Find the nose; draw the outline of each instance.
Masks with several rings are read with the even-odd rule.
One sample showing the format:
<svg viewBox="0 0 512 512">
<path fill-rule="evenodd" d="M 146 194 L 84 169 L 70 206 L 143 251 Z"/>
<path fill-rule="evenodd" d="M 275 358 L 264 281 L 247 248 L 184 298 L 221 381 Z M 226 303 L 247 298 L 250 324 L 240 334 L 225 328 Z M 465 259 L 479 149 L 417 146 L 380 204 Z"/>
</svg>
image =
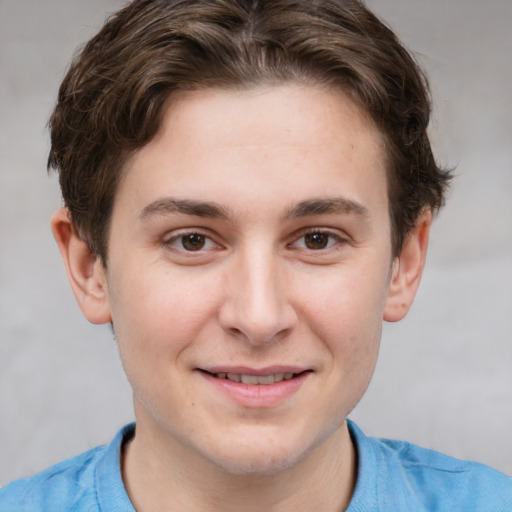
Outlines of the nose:
<svg viewBox="0 0 512 512">
<path fill-rule="evenodd" d="M 226 279 L 225 298 L 219 310 L 219 321 L 223 329 L 230 334 L 253 345 L 261 345 L 276 341 L 288 335 L 294 327 L 297 321 L 296 311 L 289 299 L 289 290 L 285 270 L 278 257 L 270 251 L 266 251 L 254 249 L 238 255 L 230 268 Z"/>
</svg>

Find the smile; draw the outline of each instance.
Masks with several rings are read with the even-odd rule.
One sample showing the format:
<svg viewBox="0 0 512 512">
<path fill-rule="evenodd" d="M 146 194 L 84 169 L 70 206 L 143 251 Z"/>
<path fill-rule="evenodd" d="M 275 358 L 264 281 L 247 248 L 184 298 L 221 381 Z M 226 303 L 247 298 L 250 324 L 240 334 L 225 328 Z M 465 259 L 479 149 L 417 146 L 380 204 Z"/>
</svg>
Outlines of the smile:
<svg viewBox="0 0 512 512">
<path fill-rule="evenodd" d="M 231 381 L 248 385 L 269 385 L 294 378 L 298 374 L 290 373 L 278 373 L 266 375 L 250 375 L 235 373 L 226 373 L 223 372 L 219 373 L 211 374 L 218 379 L 226 379 Z"/>
<path fill-rule="evenodd" d="M 258 409 L 266 409 L 278 407 L 300 390 L 313 374 L 314 370 L 309 368 L 286 366 L 277 366 L 257 369 L 241 366 L 235 367 L 225 367 L 197 368 L 199 375 L 202 375 L 210 390 L 215 390 L 215 396 L 223 396 L 245 408 Z"/>
</svg>

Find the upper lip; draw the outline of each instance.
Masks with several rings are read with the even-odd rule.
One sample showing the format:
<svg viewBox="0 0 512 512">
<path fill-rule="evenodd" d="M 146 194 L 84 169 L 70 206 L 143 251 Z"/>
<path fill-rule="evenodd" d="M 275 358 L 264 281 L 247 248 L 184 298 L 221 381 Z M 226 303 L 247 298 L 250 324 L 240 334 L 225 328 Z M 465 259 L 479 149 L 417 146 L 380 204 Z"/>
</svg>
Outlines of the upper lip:
<svg viewBox="0 0 512 512">
<path fill-rule="evenodd" d="M 280 365 L 276 365 L 259 368 L 255 368 L 244 366 L 228 366 L 221 365 L 217 366 L 211 366 L 199 367 L 196 369 L 213 374 L 226 373 L 257 376 L 265 376 L 283 373 L 289 373 L 297 374 L 312 370 L 311 368 L 299 366 Z"/>
</svg>

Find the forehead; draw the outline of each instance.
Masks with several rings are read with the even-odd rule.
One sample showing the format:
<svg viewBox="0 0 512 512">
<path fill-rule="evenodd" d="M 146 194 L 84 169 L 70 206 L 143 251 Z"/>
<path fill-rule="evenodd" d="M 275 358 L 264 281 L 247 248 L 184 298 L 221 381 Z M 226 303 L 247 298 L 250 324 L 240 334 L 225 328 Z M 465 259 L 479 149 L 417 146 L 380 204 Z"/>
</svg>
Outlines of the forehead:
<svg viewBox="0 0 512 512">
<path fill-rule="evenodd" d="M 332 183 L 339 184 L 338 194 L 357 196 L 366 185 L 375 185 L 374 190 L 385 197 L 372 199 L 387 201 L 383 137 L 368 116 L 353 102 L 337 90 L 295 85 L 282 85 L 238 91 L 213 89 L 179 93 L 173 96 L 166 107 L 160 129 L 155 137 L 128 160 L 118 192 L 118 196 L 129 188 L 133 199 L 141 202 L 167 195 L 218 201 L 218 192 L 233 205 L 257 202 L 261 205 L 266 197 L 275 201 L 273 190 L 279 190 L 279 199 L 289 205 L 311 197 L 331 195 Z"/>
<path fill-rule="evenodd" d="M 307 150 L 340 143 L 342 134 L 346 141 L 355 145 L 382 146 L 382 136 L 370 117 L 361 107 L 337 89 L 293 84 L 283 84 L 274 86 L 263 86 L 240 90 L 220 89 L 209 89 L 174 93 L 167 103 L 160 128 L 154 139 L 148 144 L 149 148 L 163 138 L 174 139 L 177 144 L 186 143 L 187 147 L 196 144 L 216 150 L 238 144 L 247 146 L 249 141 L 255 148 L 280 144 L 302 147 Z M 341 132 L 346 123 L 350 124 L 350 134 Z"/>
</svg>

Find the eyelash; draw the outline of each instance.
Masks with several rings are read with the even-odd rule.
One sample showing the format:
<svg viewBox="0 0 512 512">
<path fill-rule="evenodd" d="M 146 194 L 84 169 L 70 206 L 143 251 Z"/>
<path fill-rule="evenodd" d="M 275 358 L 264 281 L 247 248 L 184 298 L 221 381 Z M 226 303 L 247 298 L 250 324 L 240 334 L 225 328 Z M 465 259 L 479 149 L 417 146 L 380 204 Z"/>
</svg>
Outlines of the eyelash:
<svg viewBox="0 0 512 512">
<path fill-rule="evenodd" d="M 338 248 L 348 243 L 348 239 L 342 236 L 338 233 L 328 229 L 322 228 L 310 228 L 300 233 L 300 236 L 294 240 L 295 241 L 287 246 L 293 249 L 309 251 L 314 252 L 322 252 L 327 251 Z M 314 249 L 306 247 L 292 247 L 295 245 L 301 240 L 305 241 L 304 245 L 307 245 L 306 238 L 309 236 L 313 236 L 315 235 L 319 235 L 328 237 L 331 242 L 329 246 L 329 240 L 326 247 L 321 247 Z"/>
<path fill-rule="evenodd" d="M 301 232 L 299 237 L 295 236 L 293 242 L 287 244 L 287 248 L 294 250 L 308 251 L 320 253 L 331 249 L 338 248 L 348 243 L 348 240 L 339 234 L 328 229 L 311 228 Z M 221 249 L 223 246 L 214 241 L 211 235 L 200 230 L 184 230 L 177 233 L 163 241 L 163 245 L 178 251 L 192 255 L 194 253 L 198 255 L 203 254 L 208 250 L 217 249 Z M 326 246 L 314 248 L 308 247 L 307 237 L 313 237 L 317 235 L 322 237 L 327 237 Z M 198 244 L 197 250 L 189 249 L 184 246 L 189 236 L 188 242 Z M 297 245 L 300 241 L 304 241 L 301 248 Z M 192 237 L 200 237 L 195 240 Z M 309 240 L 314 243 L 315 239 Z M 322 241 L 321 238 L 316 241 Z"/>
<path fill-rule="evenodd" d="M 203 246 L 197 248 L 196 250 L 184 248 L 185 239 L 189 237 L 189 242 L 194 243 L 193 237 L 201 237 L 204 243 L 210 246 L 214 246 L 219 250 L 222 246 L 213 240 L 210 234 L 202 232 L 201 230 L 184 230 L 177 233 L 163 241 L 163 245 L 166 247 L 171 247 L 178 251 L 193 254 L 195 253 L 200 254 L 206 251 Z"/>
</svg>

